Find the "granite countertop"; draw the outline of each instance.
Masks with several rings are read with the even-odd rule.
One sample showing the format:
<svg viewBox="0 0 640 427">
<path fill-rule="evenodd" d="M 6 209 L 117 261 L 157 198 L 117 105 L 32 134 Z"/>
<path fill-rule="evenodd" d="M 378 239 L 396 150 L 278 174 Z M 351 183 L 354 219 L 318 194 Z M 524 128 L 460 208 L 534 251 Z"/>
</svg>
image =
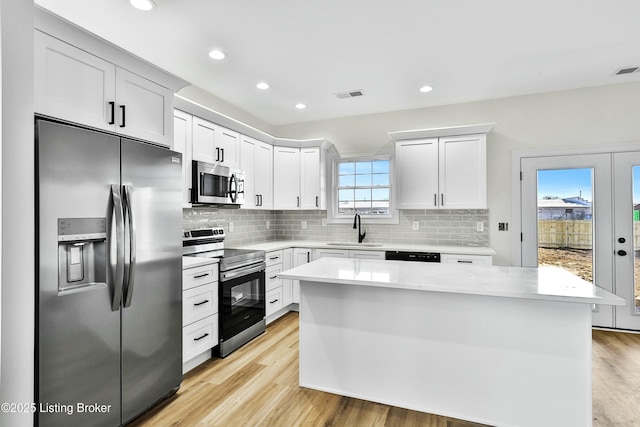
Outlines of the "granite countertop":
<svg viewBox="0 0 640 427">
<path fill-rule="evenodd" d="M 326 257 L 277 274 L 280 278 L 326 283 L 365 286 L 369 286 L 424 291 L 479 295 L 590 304 L 625 305 L 625 300 L 558 267 L 525 268 L 521 267 L 487 266 L 465 266 L 429 263 L 390 261 Z"/>
<path fill-rule="evenodd" d="M 297 240 L 299 241 L 273 241 L 232 247 L 239 249 L 246 249 L 263 250 L 267 252 L 291 248 L 330 249 L 334 249 L 380 251 L 409 251 L 436 252 L 450 254 L 473 255 L 485 255 L 492 256 L 496 254 L 495 250 L 488 247 L 460 246 L 447 246 L 420 244 L 390 243 L 374 244 L 376 243 L 364 243 L 360 244 L 356 243 L 340 242 L 336 245 L 321 241 Z"/>
</svg>

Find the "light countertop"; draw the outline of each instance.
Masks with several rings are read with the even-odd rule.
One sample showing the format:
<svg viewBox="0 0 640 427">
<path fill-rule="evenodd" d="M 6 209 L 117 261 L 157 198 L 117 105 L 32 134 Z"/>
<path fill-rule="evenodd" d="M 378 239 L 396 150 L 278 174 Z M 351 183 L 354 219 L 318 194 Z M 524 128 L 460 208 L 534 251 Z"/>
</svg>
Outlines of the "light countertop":
<svg viewBox="0 0 640 427">
<path fill-rule="evenodd" d="M 240 246 L 233 246 L 234 248 L 243 249 L 263 250 L 267 252 L 291 248 L 332 249 L 379 251 L 409 251 L 436 252 L 449 254 L 472 255 L 485 255 L 492 256 L 496 254 L 495 250 L 488 247 L 460 246 L 447 246 L 420 244 L 388 243 L 376 244 L 367 243 L 359 244 L 354 242 L 350 244 L 331 245 L 330 242 L 301 240 L 295 241 L 273 241 Z"/>
<path fill-rule="evenodd" d="M 431 263 L 374 260 L 326 257 L 277 274 L 280 278 L 317 282 L 350 285 L 379 287 L 438 292 L 493 296 L 591 304 L 618 305 L 625 305 L 625 300 L 558 267 L 525 268 L 521 267 L 487 266 L 466 266 Z"/>
</svg>

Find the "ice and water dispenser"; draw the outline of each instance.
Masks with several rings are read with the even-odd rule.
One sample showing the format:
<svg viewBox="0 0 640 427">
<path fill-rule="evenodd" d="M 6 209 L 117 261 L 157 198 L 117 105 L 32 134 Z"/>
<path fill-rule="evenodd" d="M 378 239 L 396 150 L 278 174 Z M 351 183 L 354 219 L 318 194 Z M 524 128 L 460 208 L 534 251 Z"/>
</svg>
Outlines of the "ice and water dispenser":
<svg viewBox="0 0 640 427">
<path fill-rule="evenodd" d="M 96 287 L 107 287 L 106 281 L 107 255 L 107 218 L 58 218 L 58 291 L 59 295 L 89 290 Z"/>
</svg>

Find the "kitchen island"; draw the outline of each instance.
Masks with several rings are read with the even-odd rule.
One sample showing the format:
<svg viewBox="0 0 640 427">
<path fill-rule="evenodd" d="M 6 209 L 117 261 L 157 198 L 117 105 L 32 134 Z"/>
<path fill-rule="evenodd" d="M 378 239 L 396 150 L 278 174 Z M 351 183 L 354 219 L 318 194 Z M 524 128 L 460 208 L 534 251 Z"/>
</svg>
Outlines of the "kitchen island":
<svg viewBox="0 0 640 427">
<path fill-rule="evenodd" d="M 624 305 L 625 300 L 558 268 L 484 267 L 353 259 L 323 258 L 278 274 L 283 278 L 300 280 L 300 386 L 410 409 L 493 425 L 524 426 L 591 426 L 591 304 Z"/>
</svg>

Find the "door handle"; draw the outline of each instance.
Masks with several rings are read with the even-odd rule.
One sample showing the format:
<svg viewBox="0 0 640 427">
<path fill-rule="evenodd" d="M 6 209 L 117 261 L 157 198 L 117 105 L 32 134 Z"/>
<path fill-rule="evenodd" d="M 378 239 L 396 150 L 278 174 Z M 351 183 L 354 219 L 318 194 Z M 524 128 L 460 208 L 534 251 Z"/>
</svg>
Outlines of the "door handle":
<svg viewBox="0 0 640 427">
<path fill-rule="evenodd" d="M 617 253 L 619 256 L 626 256 L 627 254 L 628 253 L 624 250 L 618 250 Z"/>
<path fill-rule="evenodd" d="M 126 276 L 125 295 L 124 307 L 128 307 L 131 305 L 135 281 L 136 259 L 136 226 L 132 209 L 131 190 L 131 186 L 127 185 L 123 186 L 124 192 L 124 211 L 126 215 L 129 229 L 129 257 L 127 261 L 128 265 L 128 275 Z"/>
<path fill-rule="evenodd" d="M 121 112 L 122 114 L 120 127 L 123 128 L 126 126 L 126 106 L 124 105 L 120 105 Z"/>
<path fill-rule="evenodd" d="M 116 268 L 114 284 L 114 292 L 112 300 L 112 311 L 118 311 L 120 307 L 122 295 L 122 289 L 124 278 L 124 260 L 125 256 L 124 243 L 124 218 L 122 202 L 118 185 L 111 185 L 111 196 L 113 205 L 112 209 L 115 216 L 116 224 Z M 111 249 L 109 248 L 108 253 L 111 254 Z"/>
</svg>

